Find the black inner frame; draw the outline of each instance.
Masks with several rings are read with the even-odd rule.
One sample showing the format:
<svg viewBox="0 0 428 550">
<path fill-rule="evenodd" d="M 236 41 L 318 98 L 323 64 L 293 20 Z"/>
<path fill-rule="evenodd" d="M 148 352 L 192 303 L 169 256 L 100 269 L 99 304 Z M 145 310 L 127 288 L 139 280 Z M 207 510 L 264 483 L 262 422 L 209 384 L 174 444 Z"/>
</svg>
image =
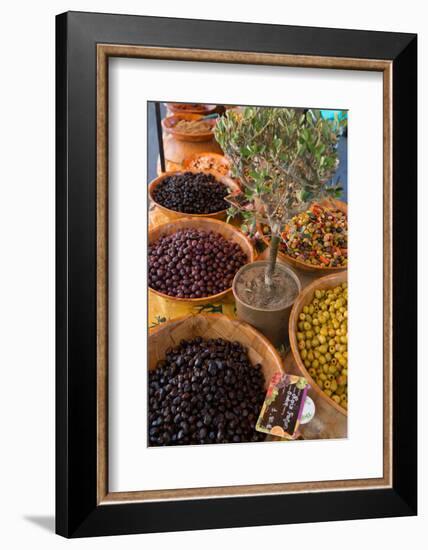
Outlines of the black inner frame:
<svg viewBox="0 0 428 550">
<path fill-rule="evenodd" d="M 56 16 L 56 302 L 56 532 L 66 537 L 74 537 L 311 522 L 413 515 L 417 514 L 417 412 L 416 391 L 406 391 L 408 379 L 416 386 L 417 362 L 417 35 L 409 34 L 163 18 L 70 12 Z M 372 489 L 156 502 L 97 505 L 96 324 L 96 49 L 97 43 L 257 52 L 386 60 L 393 61 L 393 423 L 393 487 L 389 489 Z"/>
</svg>

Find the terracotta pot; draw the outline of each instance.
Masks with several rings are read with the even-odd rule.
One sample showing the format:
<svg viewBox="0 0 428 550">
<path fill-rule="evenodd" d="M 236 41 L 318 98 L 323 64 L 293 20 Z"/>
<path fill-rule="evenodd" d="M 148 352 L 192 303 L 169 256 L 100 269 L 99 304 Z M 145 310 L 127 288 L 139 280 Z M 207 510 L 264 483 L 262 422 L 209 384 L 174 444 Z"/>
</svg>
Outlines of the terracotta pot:
<svg viewBox="0 0 428 550">
<path fill-rule="evenodd" d="M 212 134 L 204 139 L 206 141 L 193 141 L 184 137 L 177 139 L 172 133 L 165 133 L 163 138 L 166 167 L 166 171 L 182 170 L 184 161 L 188 158 L 195 154 L 208 152 L 220 154 L 223 154 L 222 150 Z M 160 165 L 158 165 L 158 170 L 160 175 Z"/>
<path fill-rule="evenodd" d="M 149 230 L 148 240 L 150 244 L 156 241 L 161 237 L 165 235 L 171 235 L 179 230 L 191 227 L 207 231 L 213 231 L 220 234 L 227 240 L 237 243 L 246 254 L 248 262 L 254 262 L 254 250 L 251 242 L 248 237 L 237 228 L 231 225 L 221 221 L 204 217 L 187 217 L 168 223 L 157 226 Z M 196 298 L 180 298 L 168 295 L 149 287 L 149 292 L 168 302 L 184 303 L 196 306 L 217 302 L 222 300 L 231 293 L 232 288 L 227 289 L 220 293 L 206 297 Z"/>
<path fill-rule="evenodd" d="M 154 192 L 156 188 L 166 177 L 183 173 L 182 171 L 176 171 L 174 172 L 167 172 L 150 182 L 148 188 L 149 198 L 162 212 L 168 220 L 171 221 L 191 216 L 193 218 L 205 218 L 225 220 L 227 216 L 227 208 L 221 211 L 210 214 L 187 214 L 169 209 L 156 202 L 154 198 Z M 239 191 L 239 187 L 234 180 L 226 176 L 222 176 L 211 171 L 211 173 L 214 177 L 229 188 L 231 192 Z M 201 171 L 187 169 L 186 172 L 199 173 Z"/>
<path fill-rule="evenodd" d="M 189 104 L 177 103 L 166 103 L 167 113 L 174 114 L 192 114 L 207 115 L 216 112 L 218 107 L 217 105 L 207 104 L 196 104 L 189 109 Z M 188 108 L 183 108 L 183 106 L 187 106 Z"/>
<path fill-rule="evenodd" d="M 237 282 L 239 278 L 245 271 L 261 267 L 259 266 L 267 267 L 269 261 L 260 261 L 242 266 L 235 276 L 232 285 L 232 289 L 236 302 L 237 315 L 239 319 L 244 321 L 255 327 L 267 337 L 274 345 L 278 347 L 284 344 L 288 343 L 288 326 L 290 313 L 294 300 L 280 308 L 274 309 L 266 309 L 250 305 L 243 301 L 237 292 Z M 277 262 L 276 267 L 276 271 L 281 271 L 290 275 L 295 282 L 297 287 L 296 297 L 301 290 L 301 284 L 296 274 L 288 267 L 281 263 Z"/>
<path fill-rule="evenodd" d="M 209 119 L 205 121 L 209 126 L 211 128 L 202 132 L 194 133 L 185 132 L 176 127 L 180 121 L 198 121 L 204 118 L 200 115 L 194 114 L 180 114 L 167 117 L 162 120 L 162 126 L 164 131 L 180 141 L 193 142 L 203 142 L 211 140 L 213 137 L 213 131 L 216 124 L 216 119 Z"/>
</svg>

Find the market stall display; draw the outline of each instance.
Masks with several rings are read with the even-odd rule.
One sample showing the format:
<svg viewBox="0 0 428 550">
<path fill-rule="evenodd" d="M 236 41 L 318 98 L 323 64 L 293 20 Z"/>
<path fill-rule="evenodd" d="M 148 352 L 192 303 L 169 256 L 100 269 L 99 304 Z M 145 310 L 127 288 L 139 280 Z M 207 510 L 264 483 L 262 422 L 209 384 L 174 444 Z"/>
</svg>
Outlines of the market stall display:
<svg viewBox="0 0 428 550">
<path fill-rule="evenodd" d="M 217 315 L 225 326 L 235 322 L 248 327 L 280 352 L 281 370 L 306 382 L 315 415 L 308 424 L 303 420 L 295 434 L 283 430 L 285 439 L 347 437 L 347 295 L 348 233 L 347 204 L 339 200 L 341 185 L 328 183 L 338 166 L 337 140 L 342 127 L 324 119 L 315 111 L 269 108 L 233 108 L 218 118 L 205 118 L 206 113 L 194 111 L 195 105 L 187 104 L 187 112 L 174 113 L 162 121 L 167 170 L 175 150 L 178 170 L 162 174 L 149 184 L 149 255 L 148 259 L 150 347 L 156 334 L 156 360 L 151 362 L 149 382 L 150 396 L 150 445 L 165 445 L 257 441 L 260 436 L 236 422 L 226 429 L 222 419 L 205 426 L 203 416 L 216 417 L 220 411 L 199 400 L 201 389 L 196 382 L 194 364 L 210 348 L 210 353 L 234 354 L 232 339 L 222 333 L 209 337 L 192 330 L 171 343 L 170 330 L 181 326 L 178 320 L 186 318 L 186 326 L 193 326 L 191 319 L 201 319 L 206 315 Z M 190 391 L 185 391 L 184 412 L 175 422 L 170 423 L 176 383 L 182 388 L 196 386 Z M 248 359 L 242 351 L 241 373 L 254 367 L 251 357 L 252 347 L 248 345 Z M 200 372 L 206 387 L 211 389 L 210 364 L 208 359 Z M 201 403 L 202 417 L 194 407 L 189 407 L 187 396 L 192 404 Z M 205 145 L 208 137 L 212 140 L 209 148 L 195 150 L 194 146 Z M 218 371 L 214 364 L 214 356 L 211 360 L 211 372 Z M 271 433 L 269 425 L 263 422 L 265 433 Z"/>
</svg>

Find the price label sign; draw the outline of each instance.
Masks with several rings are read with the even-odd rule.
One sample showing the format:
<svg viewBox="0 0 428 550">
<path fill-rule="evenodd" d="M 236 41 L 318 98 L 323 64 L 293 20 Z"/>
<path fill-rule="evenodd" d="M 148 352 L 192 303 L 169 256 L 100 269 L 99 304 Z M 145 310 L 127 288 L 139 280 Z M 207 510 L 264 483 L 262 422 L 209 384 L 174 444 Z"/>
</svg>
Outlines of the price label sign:
<svg viewBox="0 0 428 550">
<path fill-rule="evenodd" d="M 298 431 L 307 394 L 309 387 L 305 378 L 293 375 L 278 373 L 272 377 L 256 426 L 258 431 L 281 437 L 287 439 L 294 439 L 299 436 Z"/>
</svg>

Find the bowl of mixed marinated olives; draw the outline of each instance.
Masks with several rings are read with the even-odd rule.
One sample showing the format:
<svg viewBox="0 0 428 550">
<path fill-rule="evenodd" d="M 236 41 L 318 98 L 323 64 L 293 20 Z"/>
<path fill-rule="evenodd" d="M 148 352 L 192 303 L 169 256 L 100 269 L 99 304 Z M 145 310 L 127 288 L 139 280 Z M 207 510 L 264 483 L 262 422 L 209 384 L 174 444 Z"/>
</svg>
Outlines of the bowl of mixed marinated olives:
<svg viewBox="0 0 428 550">
<path fill-rule="evenodd" d="M 157 446 L 215 444 L 265 441 L 266 435 L 254 429 L 264 400 L 269 382 L 275 372 L 282 372 L 281 358 L 273 345 L 255 329 L 249 325 L 221 314 L 198 314 L 175 319 L 160 325 L 150 333 L 148 349 L 148 446 Z"/>
<path fill-rule="evenodd" d="M 294 216 L 290 221 L 282 234 L 279 249 L 279 257 L 291 266 L 300 270 L 321 274 L 327 274 L 346 270 L 348 263 L 348 231 L 347 204 L 338 200 L 330 199 L 318 203 L 314 203 L 306 210 Z M 265 243 L 269 245 L 270 240 L 269 229 L 266 225 L 261 225 L 259 229 Z"/>
<path fill-rule="evenodd" d="M 323 277 L 315 281 L 304 289 L 297 298 L 290 316 L 289 324 L 290 342 L 292 353 L 298 368 L 309 382 L 316 393 L 331 404 L 338 411 L 346 415 L 348 407 L 348 294 L 347 271 Z"/>
</svg>

